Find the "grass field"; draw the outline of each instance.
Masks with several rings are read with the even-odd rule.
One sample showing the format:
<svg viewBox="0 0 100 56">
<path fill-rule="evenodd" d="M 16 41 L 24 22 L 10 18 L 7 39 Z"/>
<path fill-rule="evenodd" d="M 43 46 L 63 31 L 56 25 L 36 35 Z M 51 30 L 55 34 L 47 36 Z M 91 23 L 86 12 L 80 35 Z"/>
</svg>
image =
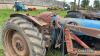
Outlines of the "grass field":
<svg viewBox="0 0 100 56">
<path fill-rule="evenodd" d="M 9 19 L 10 14 L 16 13 L 20 13 L 25 14 L 29 13 L 29 14 L 34 16 L 42 12 L 46 11 L 48 10 L 42 10 L 44 9 L 40 10 L 33 11 L 23 12 L 25 11 L 17 12 L 12 11 L 14 10 L 6 9 L 0 9 L 0 25 L 4 25 L 2 24 L 8 19 Z M 60 11 L 58 14 L 63 17 L 66 15 L 66 11 Z M 57 12 L 58 12 L 58 11 L 57 10 Z"/>
<path fill-rule="evenodd" d="M 30 15 L 34 15 L 34 16 L 42 12 L 46 11 L 48 10 L 40 10 L 34 11 L 22 12 L 14 12 L 13 10 L 7 9 L 0 9 L 0 28 L 2 28 L 2 27 L 6 21 L 8 19 L 9 19 L 10 14 L 16 13 L 20 13 L 24 14 L 29 13 Z M 3 48 L 1 42 L 1 33 L 0 36 L 0 56 L 4 56 L 3 53 Z M 63 17 L 66 15 L 66 11 L 60 11 L 58 14 Z M 49 53 L 47 56 L 51 56 Z M 54 56 L 60 56 L 58 55 L 60 54 L 56 55 Z M 56 53 L 58 53 L 57 51 Z"/>
</svg>

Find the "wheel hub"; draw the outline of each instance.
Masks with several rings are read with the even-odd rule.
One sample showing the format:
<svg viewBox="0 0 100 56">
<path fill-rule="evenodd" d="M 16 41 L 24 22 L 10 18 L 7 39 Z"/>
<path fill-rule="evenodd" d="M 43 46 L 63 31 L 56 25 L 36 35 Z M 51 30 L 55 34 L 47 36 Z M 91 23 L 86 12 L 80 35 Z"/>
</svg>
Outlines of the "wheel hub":
<svg viewBox="0 0 100 56">
<path fill-rule="evenodd" d="M 29 54 L 28 48 L 27 44 L 25 40 L 20 34 L 16 33 L 14 33 L 12 39 L 12 46 L 14 50 L 16 53 L 17 54 L 20 56 L 26 56 L 26 54 Z"/>
<path fill-rule="evenodd" d="M 18 51 L 23 51 L 24 50 L 24 46 L 19 39 L 16 43 L 16 47 Z"/>
</svg>

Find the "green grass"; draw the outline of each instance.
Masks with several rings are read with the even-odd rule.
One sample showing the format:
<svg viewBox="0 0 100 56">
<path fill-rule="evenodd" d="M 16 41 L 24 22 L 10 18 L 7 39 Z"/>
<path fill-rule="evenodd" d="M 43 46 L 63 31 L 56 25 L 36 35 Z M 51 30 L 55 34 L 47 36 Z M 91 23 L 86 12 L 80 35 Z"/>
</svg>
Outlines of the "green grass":
<svg viewBox="0 0 100 56">
<path fill-rule="evenodd" d="M 34 15 L 34 16 L 42 12 L 47 11 L 45 10 L 41 10 L 33 11 L 23 12 L 25 11 L 17 12 L 12 11 L 14 10 L 6 9 L 1 9 L 0 12 L 0 25 L 1 25 L 8 19 L 9 19 L 10 14 L 17 13 L 25 14 L 29 13 L 30 15 Z"/>
<path fill-rule="evenodd" d="M 29 13 L 29 14 L 34 16 L 40 13 L 48 10 L 44 10 L 43 8 L 42 10 L 36 10 L 36 11 L 28 11 L 28 12 L 24 12 L 23 10 L 22 12 L 14 12 L 13 10 L 10 9 L 0 9 L 0 27 L 2 27 L 7 19 L 9 19 L 10 14 L 13 14 L 13 13 L 21 13 L 21 14 L 26 14 Z M 4 48 L 2 47 L 1 40 L 0 40 L 0 56 L 4 56 L 3 51 L 2 49 Z M 61 11 L 58 14 L 63 17 L 66 15 L 66 11 Z M 61 55 L 59 55 L 59 51 L 57 51 L 55 52 L 55 56 L 61 56 Z M 50 52 L 49 54 L 47 54 L 47 56 L 51 56 Z M 0 38 L 1 39 L 1 38 Z"/>
<path fill-rule="evenodd" d="M 29 14 L 34 16 L 42 12 L 46 11 L 48 11 L 43 9 L 41 10 L 32 11 L 24 12 L 25 11 L 19 12 L 14 12 L 13 10 L 9 9 L 0 9 L 0 25 L 3 25 L 6 20 L 9 19 L 10 14 L 17 13 L 25 14 L 29 13 Z M 66 15 L 66 11 L 59 11 L 61 12 L 57 11 L 55 12 L 60 12 L 58 14 L 63 17 Z"/>
<path fill-rule="evenodd" d="M 5 10 L 0 10 L 0 25 L 2 25 L 4 21 L 8 19 L 9 16 L 12 11 L 10 10 L 9 10 L 3 9 Z"/>
<path fill-rule="evenodd" d="M 46 55 L 47 56 L 61 56 L 61 53 L 60 49 L 52 50 L 51 49 L 49 50 L 48 51 Z"/>
<path fill-rule="evenodd" d="M 4 56 L 4 54 L 3 49 L 0 49 L 0 56 Z"/>
</svg>

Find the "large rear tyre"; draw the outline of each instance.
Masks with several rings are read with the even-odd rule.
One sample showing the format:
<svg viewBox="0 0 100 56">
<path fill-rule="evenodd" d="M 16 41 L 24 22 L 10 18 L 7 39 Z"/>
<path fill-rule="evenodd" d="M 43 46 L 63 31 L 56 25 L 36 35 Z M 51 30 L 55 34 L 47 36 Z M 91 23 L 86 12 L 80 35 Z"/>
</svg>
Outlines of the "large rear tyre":
<svg viewBox="0 0 100 56">
<path fill-rule="evenodd" d="M 7 22 L 5 25 L 5 27 L 4 27 L 2 36 L 3 38 L 2 37 L 3 41 L 3 45 L 4 43 L 3 47 L 4 45 L 5 56 L 45 56 L 46 51 L 45 47 L 45 43 L 43 39 L 41 38 L 43 38 L 41 33 L 40 33 L 38 28 L 36 26 L 35 27 L 33 23 L 23 18 L 19 17 L 14 17 L 12 18 L 8 21 Z"/>
</svg>

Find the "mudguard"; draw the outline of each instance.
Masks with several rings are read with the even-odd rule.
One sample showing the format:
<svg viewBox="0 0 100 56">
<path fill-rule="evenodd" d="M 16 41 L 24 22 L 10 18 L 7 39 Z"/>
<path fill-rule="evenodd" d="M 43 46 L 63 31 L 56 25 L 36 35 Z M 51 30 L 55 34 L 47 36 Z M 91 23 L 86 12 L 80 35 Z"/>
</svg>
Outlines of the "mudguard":
<svg viewBox="0 0 100 56">
<path fill-rule="evenodd" d="M 39 26 L 43 26 L 49 24 L 47 23 L 38 17 L 34 16 L 27 15 L 23 14 L 11 14 L 10 17 L 23 17 L 23 18 L 28 20 L 34 23 Z"/>
</svg>

